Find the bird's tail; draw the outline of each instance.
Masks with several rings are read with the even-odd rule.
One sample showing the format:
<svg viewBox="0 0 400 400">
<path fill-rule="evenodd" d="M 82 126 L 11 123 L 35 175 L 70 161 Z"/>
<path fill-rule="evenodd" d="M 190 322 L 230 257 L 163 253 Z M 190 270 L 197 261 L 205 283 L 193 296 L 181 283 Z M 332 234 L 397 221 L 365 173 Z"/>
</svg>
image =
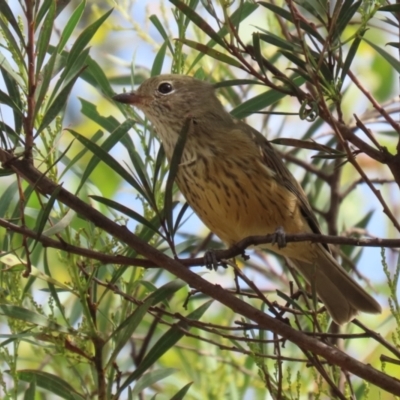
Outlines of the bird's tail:
<svg viewBox="0 0 400 400">
<path fill-rule="evenodd" d="M 329 252 L 324 249 L 322 245 L 314 245 L 315 249 L 313 262 L 309 263 L 303 260 L 288 259 L 290 265 L 292 265 L 302 274 L 315 290 L 318 296 L 326 306 L 327 310 L 333 319 L 338 324 L 343 324 L 353 319 L 359 311 L 363 312 L 376 314 L 381 312 L 381 307 L 377 301 L 371 296 L 357 283 L 350 277 L 347 273 L 336 261 Z"/>
</svg>

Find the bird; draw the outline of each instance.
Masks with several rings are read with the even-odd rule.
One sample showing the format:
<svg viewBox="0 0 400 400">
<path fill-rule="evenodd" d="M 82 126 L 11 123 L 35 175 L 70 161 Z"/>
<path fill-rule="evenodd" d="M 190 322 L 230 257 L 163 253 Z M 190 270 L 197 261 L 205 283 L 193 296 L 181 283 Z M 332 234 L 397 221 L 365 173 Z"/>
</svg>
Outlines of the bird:
<svg viewBox="0 0 400 400">
<path fill-rule="evenodd" d="M 264 235 L 282 230 L 287 234 L 308 233 L 322 234 L 319 225 L 304 191 L 265 136 L 244 122 L 234 118 L 225 109 L 217 97 L 214 84 L 190 76 L 177 74 L 163 74 L 146 79 L 135 91 L 118 94 L 113 97 L 115 101 L 133 106 L 142 111 L 153 126 L 164 148 L 167 159 L 171 162 L 178 139 L 188 120 L 187 135 L 175 179 L 178 187 L 188 203 L 204 224 L 229 247 L 249 236 Z M 284 257 L 290 266 L 294 266 L 311 286 L 325 306 L 333 321 L 340 325 L 350 322 L 359 312 L 378 314 L 382 311 L 379 303 L 360 286 L 334 258 L 326 244 L 306 242 L 290 242 L 283 248 L 270 243 L 262 246 Z"/>
</svg>

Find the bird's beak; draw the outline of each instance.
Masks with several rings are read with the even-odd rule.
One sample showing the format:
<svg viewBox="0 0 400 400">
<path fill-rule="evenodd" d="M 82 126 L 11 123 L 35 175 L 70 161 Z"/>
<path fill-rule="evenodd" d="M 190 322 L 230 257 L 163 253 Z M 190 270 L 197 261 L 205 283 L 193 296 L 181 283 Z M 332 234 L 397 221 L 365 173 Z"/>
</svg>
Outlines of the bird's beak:
<svg viewBox="0 0 400 400">
<path fill-rule="evenodd" d="M 141 102 L 142 98 L 143 97 L 139 95 L 135 92 L 132 92 L 128 93 L 123 93 L 113 96 L 113 99 L 118 102 L 126 104 L 135 105 Z"/>
</svg>

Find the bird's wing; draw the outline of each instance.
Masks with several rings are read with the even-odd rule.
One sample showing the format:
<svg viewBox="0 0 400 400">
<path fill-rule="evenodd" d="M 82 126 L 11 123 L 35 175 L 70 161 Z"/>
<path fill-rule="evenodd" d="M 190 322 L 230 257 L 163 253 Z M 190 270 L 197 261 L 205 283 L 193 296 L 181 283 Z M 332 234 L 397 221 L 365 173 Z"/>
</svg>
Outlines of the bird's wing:
<svg viewBox="0 0 400 400">
<path fill-rule="evenodd" d="M 307 221 L 312 231 L 315 233 L 322 234 L 317 220 L 313 212 L 305 194 L 302 188 L 287 168 L 270 143 L 262 134 L 248 125 L 242 122 L 237 122 L 238 128 L 239 128 L 249 135 L 256 144 L 260 150 L 263 163 L 275 174 L 275 179 L 296 196 L 299 202 L 300 208 L 304 217 Z"/>
</svg>

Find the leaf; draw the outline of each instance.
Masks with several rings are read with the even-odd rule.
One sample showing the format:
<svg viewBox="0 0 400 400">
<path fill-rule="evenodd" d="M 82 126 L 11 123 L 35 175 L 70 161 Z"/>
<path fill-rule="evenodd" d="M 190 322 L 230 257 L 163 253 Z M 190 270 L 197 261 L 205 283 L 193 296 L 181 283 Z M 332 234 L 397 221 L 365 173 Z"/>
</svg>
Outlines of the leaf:
<svg viewBox="0 0 400 400">
<path fill-rule="evenodd" d="M 336 25 L 333 34 L 334 41 L 335 40 L 340 37 L 340 36 L 348 25 L 350 21 L 354 15 L 358 10 L 362 2 L 361 0 L 354 2 L 354 0 L 345 0 L 340 10 L 339 16 L 338 16 Z"/>
<path fill-rule="evenodd" d="M 166 185 L 164 197 L 164 212 L 167 219 L 168 229 L 171 235 L 173 231 L 173 222 L 172 218 L 173 204 L 173 187 L 175 180 L 176 175 L 179 167 L 186 142 L 188 134 L 193 122 L 192 118 L 186 118 L 183 126 L 179 134 L 178 140 L 177 140 L 171 160 L 170 165 L 169 173 Z"/>
<path fill-rule="evenodd" d="M 186 285 L 186 282 L 183 281 L 179 279 L 175 279 L 169 282 L 168 282 L 159 288 L 149 295 L 146 299 L 152 299 L 153 305 L 155 305 L 162 301 L 163 301 L 169 298 L 175 293 Z"/>
<path fill-rule="evenodd" d="M 43 230 L 43 235 L 47 236 L 51 236 L 59 233 L 64 231 L 68 226 L 70 226 L 72 221 L 76 215 L 76 213 L 73 209 L 69 209 L 67 213 L 56 223 L 44 231 Z"/>
<path fill-rule="evenodd" d="M 119 353 L 122 349 L 127 343 L 139 325 L 142 321 L 148 310 L 153 304 L 153 299 L 149 298 L 144 301 L 144 303 L 137 307 L 131 315 L 127 317 L 109 337 L 106 342 L 114 338 L 115 338 L 115 346 L 113 351 L 107 363 L 106 369 L 114 362 Z"/>
<path fill-rule="evenodd" d="M 6 21 L 11 25 L 18 37 L 21 43 L 25 43 L 25 39 L 20 29 L 17 21 L 14 15 L 14 13 L 9 6 L 6 0 L 0 0 L 0 12 L 4 17 L 5 21 Z"/>
<path fill-rule="evenodd" d="M 37 218 L 36 223 L 34 230 L 37 236 L 35 237 L 39 238 L 42 233 L 45 226 L 47 222 L 51 212 L 53 209 L 54 204 L 62 187 L 61 185 L 58 185 L 54 191 L 51 195 L 44 209 L 41 210 Z M 38 241 L 35 240 L 35 242 L 32 250 L 32 252 L 38 242 Z"/>
<path fill-rule="evenodd" d="M 57 52 L 60 53 L 64 48 L 72 34 L 79 22 L 82 16 L 86 6 L 86 0 L 82 0 L 72 13 L 68 21 L 64 27 L 62 31 L 60 40 L 57 46 Z"/>
<path fill-rule="evenodd" d="M 47 110 L 44 116 L 41 124 L 37 130 L 36 135 L 39 135 L 41 131 L 47 127 L 56 117 L 60 112 L 65 105 L 68 97 L 75 83 L 81 72 L 82 71 L 78 71 L 74 77 L 70 81 L 60 92 L 58 96 L 54 100 L 50 106 Z"/>
<path fill-rule="evenodd" d="M 193 383 L 192 381 L 181 388 L 170 400 L 183 400 L 188 391 Z"/>
<path fill-rule="evenodd" d="M 30 384 L 25 392 L 24 396 L 24 400 L 35 400 L 36 384 L 36 377 L 32 377 L 34 378 L 30 381 Z"/>
<path fill-rule="evenodd" d="M 341 76 L 341 80 L 342 84 L 343 84 L 351 65 L 354 58 L 357 52 L 359 45 L 360 44 L 364 34 L 365 34 L 366 30 L 360 30 L 357 34 L 356 38 L 353 41 L 349 50 L 342 68 Z"/>
<path fill-rule="evenodd" d="M 40 30 L 39 36 L 37 41 L 36 54 L 37 52 L 36 71 L 36 77 L 38 76 L 42 68 L 43 62 L 47 53 L 47 49 L 50 42 L 51 35 L 52 35 L 54 19 L 55 19 L 56 2 L 52 1 L 48 6 L 47 15 L 43 24 Z"/>
<path fill-rule="evenodd" d="M 20 90 L 18 83 L 10 73 L 5 69 L 0 69 L 2 74 L 5 85 L 6 85 L 9 97 L 12 99 L 18 110 L 22 110 L 23 106 L 21 100 L 21 95 Z M 14 122 L 15 131 L 12 132 L 16 132 L 20 133 L 22 130 L 23 119 L 19 111 L 13 110 Z M 21 90 L 22 93 L 22 87 Z"/>
<path fill-rule="evenodd" d="M 214 87 L 217 88 L 227 87 L 243 85 L 250 84 L 260 85 L 264 85 L 264 83 L 260 81 L 247 79 L 234 79 L 232 80 L 224 80 L 214 84 Z"/>
<path fill-rule="evenodd" d="M 271 44 L 275 46 L 289 51 L 293 51 L 294 49 L 294 45 L 278 36 L 268 32 L 266 33 L 258 33 L 259 38 L 263 41 Z"/>
<path fill-rule="evenodd" d="M 377 11 L 387 12 L 391 12 L 396 13 L 400 12 L 400 4 L 396 3 L 397 4 L 392 4 L 383 6 L 378 9 Z"/>
<path fill-rule="evenodd" d="M 69 329 L 58 324 L 50 320 L 46 317 L 19 306 L 10 305 L 6 304 L 0 304 L 0 314 L 8 317 L 17 319 L 22 320 L 28 323 L 31 323 L 38 326 L 42 326 L 55 331 L 65 333 L 69 333 Z"/>
<path fill-rule="evenodd" d="M 116 394 L 117 398 L 133 381 L 137 379 L 167 351 L 175 345 L 182 337 L 185 333 L 180 328 L 188 329 L 187 323 L 182 321 L 170 328 L 164 335 L 163 334 L 150 350 L 137 368 L 127 378 L 122 384 Z M 198 320 L 210 306 L 214 300 L 210 300 L 188 315 L 187 314 L 186 319 L 191 319 Z"/>
<path fill-rule="evenodd" d="M 132 396 L 137 396 L 145 389 L 153 385 L 159 381 L 165 378 L 178 371 L 178 369 L 174 368 L 165 368 L 161 369 L 158 369 L 144 374 L 137 382 L 131 393 Z"/>
<path fill-rule="evenodd" d="M 343 152 L 322 144 L 312 141 L 308 141 L 296 139 L 288 138 L 278 138 L 270 141 L 270 142 L 276 144 L 288 146 L 292 146 L 296 148 L 300 148 L 305 149 L 314 150 L 331 154 L 339 154 L 343 156 L 344 154 Z"/>
<path fill-rule="evenodd" d="M 258 4 L 254 3 L 246 2 L 244 3 L 240 3 L 239 7 L 236 9 L 230 17 L 230 22 L 238 31 L 239 24 L 258 8 Z M 204 54 L 200 52 L 196 57 L 190 66 L 188 72 L 192 70 L 194 66 L 198 65 Z M 230 31 L 225 23 L 218 32 L 219 37 L 225 37 Z M 214 47 L 216 43 L 212 38 L 207 44 L 208 47 Z"/>
<path fill-rule="evenodd" d="M 103 23 L 109 16 L 112 13 L 113 9 L 110 9 L 97 20 L 82 31 L 73 45 L 67 59 L 67 66 L 73 64 L 75 60 L 91 40 L 97 31 Z"/>
<path fill-rule="evenodd" d="M 124 214 L 150 229 L 155 232 L 161 235 L 157 227 L 155 226 L 149 221 L 141 215 L 135 211 L 121 204 L 109 199 L 94 195 L 88 196 L 95 200 Z"/>
<path fill-rule="evenodd" d="M 77 132 L 71 129 L 67 129 L 73 136 L 77 138 L 80 142 L 97 156 L 100 160 L 108 165 L 112 170 L 123 178 L 127 182 L 132 186 L 142 195 L 146 198 L 146 195 L 134 177 L 133 177 L 120 165 L 118 161 L 109 154 L 101 147 L 91 141 Z"/>
<path fill-rule="evenodd" d="M 76 132 L 72 134 L 79 139 L 84 146 L 90 149 L 94 154 L 88 163 L 81 178 L 80 183 L 76 191 L 78 193 L 89 177 L 100 161 L 104 161 L 111 168 L 118 173 L 114 168 L 117 165 L 111 160 L 115 160 L 107 153 L 112 149 L 116 143 L 118 143 L 123 136 L 125 136 L 129 129 L 132 127 L 133 121 L 128 119 L 118 126 L 118 128 L 99 146 L 92 141 L 78 134 L 79 137 L 75 136 Z M 118 171 L 126 171 L 120 165 L 118 162 Z M 92 148 L 89 147 L 88 143 L 91 143 Z"/>
<path fill-rule="evenodd" d="M 400 62 L 385 50 L 379 46 L 378 46 L 369 40 L 364 37 L 363 40 L 366 42 L 380 54 L 399 74 L 400 72 Z"/>
<path fill-rule="evenodd" d="M 166 52 L 167 44 L 169 43 L 165 42 L 164 42 L 157 53 L 156 57 L 155 57 L 151 71 L 151 77 L 156 76 L 161 74 Z"/>
<path fill-rule="evenodd" d="M 81 78 L 93 86 L 97 87 L 101 90 L 103 95 L 109 96 L 110 98 L 114 95 L 114 91 L 111 86 L 109 80 L 106 76 L 103 69 L 92 57 L 88 56 L 86 59 L 86 63 L 87 67 L 82 73 Z"/>
<path fill-rule="evenodd" d="M 16 102 L 6 93 L 1 90 L 0 91 L 0 103 L 2 103 L 12 108 L 13 112 L 20 116 L 21 118 L 23 115 L 22 110 L 21 110 Z"/>
<path fill-rule="evenodd" d="M 206 45 L 186 39 L 177 39 L 177 40 L 190 47 L 196 50 L 217 60 L 232 66 L 242 69 L 244 69 L 240 62 L 233 58 L 225 54 L 215 50 L 212 48 Z"/>
<path fill-rule="evenodd" d="M 64 380 L 57 376 L 43 371 L 26 369 L 24 370 L 18 370 L 17 373 L 18 378 L 22 381 L 29 382 L 36 381 L 36 385 L 51 392 L 51 393 L 60 397 L 67 400 L 83 400 L 86 398 L 74 390 L 72 386 Z"/>
<path fill-rule="evenodd" d="M 224 48 L 226 48 L 226 44 L 220 35 L 202 18 L 190 7 L 184 3 L 180 0 L 168 0 L 176 7 L 206 34 L 213 39 L 213 40 Z"/>
<path fill-rule="evenodd" d="M 293 17 L 291 13 L 284 9 L 280 7 L 275 5 L 275 4 L 262 1 L 259 1 L 258 4 L 259 4 L 266 8 L 270 10 L 275 14 L 279 15 L 281 17 L 293 23 Z M 324 43 L 324 39 L 322 37 L 318 32 L 314 26 L 311 26 L 303 21 L 299 21 L 300 28 L 317 39 L 319 42 Z"/>
<path fill-rule="evenodd" d="M 166 42 L 170 51 L 173 56 L 174 54 L 174 50 L 168 35 L 159 19 L 157 15 L 154 14 L 149 17 L 150 20 L 156 28 L 161 35 L 164 40 L 164 42 Z"/>
<path fill-rule="evenodd" d="M 278 92 L 274 90 L 269 90 L 246 101 L 234 109 L 230 112 L 233 117 L 240 119 L 244 118 L 254 113 L 275 103 L 282 99 L 285 95 L 285 94 Z"/>
</svg>

